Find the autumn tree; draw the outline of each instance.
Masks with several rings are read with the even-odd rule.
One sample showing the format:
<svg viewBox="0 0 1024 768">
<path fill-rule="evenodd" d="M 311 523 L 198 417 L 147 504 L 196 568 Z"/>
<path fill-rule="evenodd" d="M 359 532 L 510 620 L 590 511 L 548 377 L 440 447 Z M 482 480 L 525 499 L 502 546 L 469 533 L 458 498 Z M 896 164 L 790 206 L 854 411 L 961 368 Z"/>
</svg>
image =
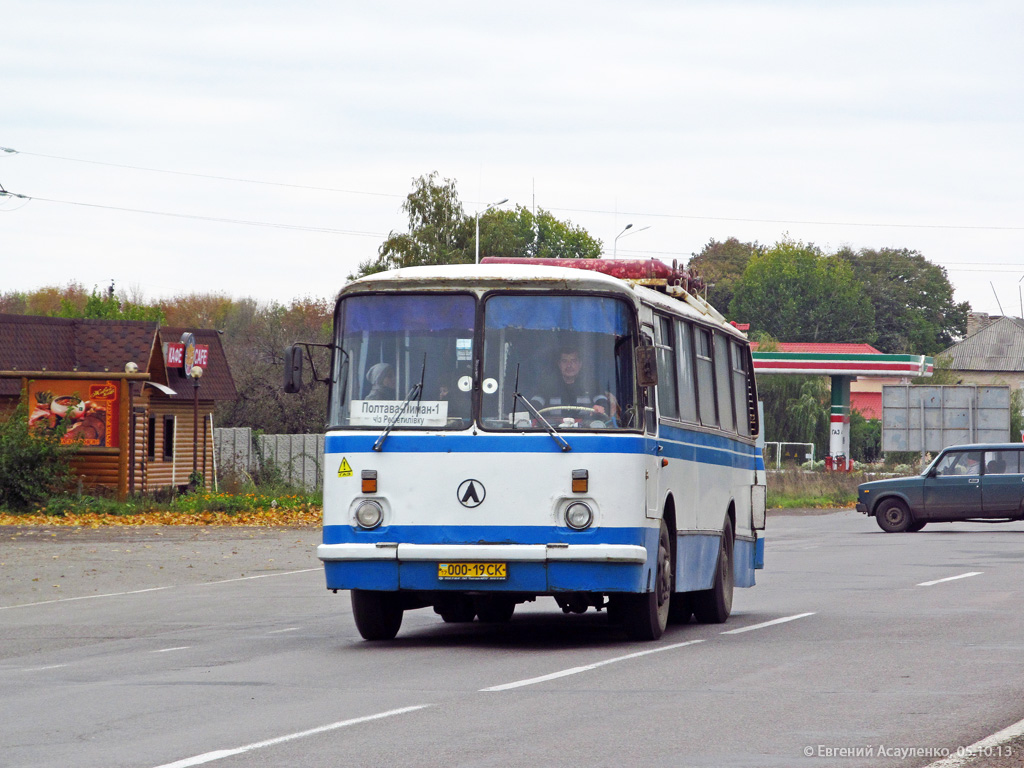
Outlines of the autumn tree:
<svg viewBox="0 0 1024 768">
<path fill-rule="evenodd" d="M 787 239 L 760 253 L 753 255 L 736 287 L 730 307 L 730 316 L 741 322 L 750 322 L 752 331 L 764 331 L 785 342 L 871 342 L 875 339 L 873 306 L 847 260 L 824 254 L 817 246 Z"/>
<path fill-rule="evenodd" d="M 953 290 L 944 267 L 931 263 L 918 251 L 886 248 L 853 250 L 845 247 L 835 255 L 850 264 L 857 280 L 862 284 L 874 310 L 876 337 L 875 346 L 887 353 L 934 355 L 947 348 L 964 335 L 970 306 L 967 302 L 956 303 L 953 299 Z"/>
</svg>

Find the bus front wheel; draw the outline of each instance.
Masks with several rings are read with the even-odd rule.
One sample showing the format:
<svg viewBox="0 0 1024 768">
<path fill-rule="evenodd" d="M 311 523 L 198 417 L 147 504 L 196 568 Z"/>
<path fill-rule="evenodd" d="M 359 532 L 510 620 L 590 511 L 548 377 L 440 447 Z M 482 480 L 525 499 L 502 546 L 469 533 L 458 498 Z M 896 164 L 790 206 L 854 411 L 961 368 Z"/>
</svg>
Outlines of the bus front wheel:
<svg viewBox="0 0 1024 768">
<path fill-rule="evenodd" d="M 620 607 L 617 612 L 629 637 L 635 640 L 656 640 L 661 637 L 668 623 L 673 584 L 673 568 L 668 528 L 662 520 L 659 536 L 659 545 L 657 563 L 654 575 L 653 589 L 649 592 L 641 594 L 622 595 Z"/>
<path fill-rule="evenodd" d="M 403 618 L 403 610 L 398 593 L 352 589 L 351 594 L 351 601 L 354 619 L 358 631 L 365 640 L 390 640 L 395 638 L 400 628 Z"/>
<path fill-rule="evenodd" d="M 723 528 L 716 572 L 712 588 L 694 593 L 692 601 L 693 613 L 699 623 L 725 623 L 731 612 L 733 597 L 734 581 L 733 558 L 733 531 L 731 519 L 727 517 Z"/>
</svg>

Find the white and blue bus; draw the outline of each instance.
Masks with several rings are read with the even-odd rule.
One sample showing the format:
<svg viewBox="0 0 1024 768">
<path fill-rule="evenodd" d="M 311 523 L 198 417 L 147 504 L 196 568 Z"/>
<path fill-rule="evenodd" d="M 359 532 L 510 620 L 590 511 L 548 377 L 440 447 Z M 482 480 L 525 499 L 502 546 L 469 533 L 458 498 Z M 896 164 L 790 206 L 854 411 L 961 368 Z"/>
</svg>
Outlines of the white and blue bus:
<svg viewBox="0 0 1024 768">
<path fill-rule="evenodd" d="M 347 284 L 337 298 L 329 375 L 329 408 L 325 445 L 323 542 L 318 548 L 329 590 L 350 590 L 355 624 L 364 639 L 393 639 L 407 610 L 431 607 L 446 621 L 507 622 L 518 604 L 550 595 L 567 614 L 602 609 L 634 639 L 659 639 L 669 622 L 725 622 L 732 608 L 733 587 L 753 587 L 755 569 L 762 567 L 765 514 L 765 466 L 755 442 L 759 427 L 752 359 L 746 337 L 701 299 L 682 272 L 656 262 L 572 260 L 574 268 L 522 261 L 410 268 L 370 275 Z M 301 388 L 303 345 L 295 345 L 286 352 L 285 389 Z M 599 270 L 632 274 L 638 279 L 621 279 Z"/>
</svg>

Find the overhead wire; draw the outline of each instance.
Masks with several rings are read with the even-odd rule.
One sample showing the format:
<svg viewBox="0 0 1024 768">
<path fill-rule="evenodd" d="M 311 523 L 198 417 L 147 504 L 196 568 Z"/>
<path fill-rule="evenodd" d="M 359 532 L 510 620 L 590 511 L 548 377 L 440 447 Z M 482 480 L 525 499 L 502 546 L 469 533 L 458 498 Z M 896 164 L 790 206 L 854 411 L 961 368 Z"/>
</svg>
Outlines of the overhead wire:
<svg viewBox="0 0 1024 768">
<path fill-rule="evenodd" d="M 641 211 L 623 211 L 587 208 L 561 207 L 552 207 L 547 210 L 560 212 L 686 220 L 790 225 L 912 229 L 956 230 L 975 231 L 1024 231 L 1024 226 L 933 224 L 815 220 L 714 216 L 690 214 L 660 213 Z M 0 152 L 73 162 L 172 175 L 317 191 L 404 199 L 409 195 L 401 194 L 281 182 L 258 179 L 164 169 L 24 151 L 0 146 Z"/>
</svg>

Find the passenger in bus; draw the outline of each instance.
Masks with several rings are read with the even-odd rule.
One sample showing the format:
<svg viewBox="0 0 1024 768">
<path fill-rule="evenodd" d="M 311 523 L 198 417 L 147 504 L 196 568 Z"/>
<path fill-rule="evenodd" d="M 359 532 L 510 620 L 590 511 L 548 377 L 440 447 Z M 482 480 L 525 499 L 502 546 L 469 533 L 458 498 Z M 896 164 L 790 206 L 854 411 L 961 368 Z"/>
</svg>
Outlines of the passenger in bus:
<svg viewBox="0 0 1024 768">
<path fill-rule="evenodd" d="M 394 371 L 391 365 L 384 363 L 377 363 L 369 368 L 365 377 L 371 388 L 364 398 L 368 400 L 396 400 L 396 387 Z"/>
<path fill-rule="evenodd" d="M 580 352 L 576 347 L 566 346 L 560 349 L 557 362 L 558 373 L 550 378 L 550 382 L 545 392 L 531 397 L 531 402 L 539 409 L 552 409 L 560 406 L 566 407 L 563 416 L 571 416 L 571 407 L 591 409 L 602 418 L 609 411 L 609 398 L 603 394 L 594 395 L 587 386 L 581 373 L 583 369 L 583 362 Z"/>
</svg>

